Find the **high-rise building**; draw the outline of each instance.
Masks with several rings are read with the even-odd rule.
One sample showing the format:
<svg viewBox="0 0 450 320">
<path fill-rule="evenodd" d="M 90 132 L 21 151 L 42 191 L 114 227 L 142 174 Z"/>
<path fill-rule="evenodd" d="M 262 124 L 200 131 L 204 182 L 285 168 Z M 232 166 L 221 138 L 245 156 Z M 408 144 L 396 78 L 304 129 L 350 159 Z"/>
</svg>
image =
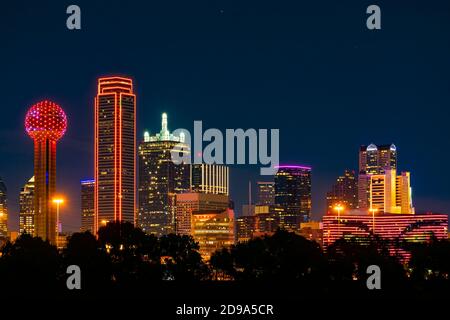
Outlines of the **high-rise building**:
<svg viewBox="0 0 450 320">
<path fill-rule="evenodd" d="M 4 182 L 0 176 L 0 238 L 1 238 L 5 239 L 8 235 L 8 219 L 7 200 L 7 189 Z"/>
<path fill-rule="evenodd" d="M 403 172 L 399 175 L 397 175 L 395 170 L 392 174 L 396 175 L 396 190 L 395 197 L 396 195 L 395 208 L 400 208 L 393 212 L 409 213 L 407 214 L 415 213 L 415 208 L 413 207 L 412 192 L 411 181 L 410 176 L 410 172 Z"/>
<path fill-rule="evenodd" d="M 226 165 L 206 164 L 191 164 L 191 190 L 194 192 L 206 193 L 219 194 L 229 195 L 229 169 Z"/>
<path fill-rule="evenodd" d="M 95 180 L 90 179 L 88 180 L 83 180 L 79 183 L 81 183 L 81 227 L 80 231 L 84 232 L 88 231 L 95 235 L 94 220 L 95 215 L 94 212 L 94 200 L 95 184 Z"/>
<path fill-rule="evenodd" d="M 397 169 L 397 149 L 394 144 L 388 145 L 382 145 L 378 146 L 374 144 L 370 144 L 369 146 L 361 146 L 359 152 L 359 164 L 358 187 L 358 208 L 365 210 L 370 208 L 369 200 L 370 184 L 370 176 L 376 174 L 384 174 L 385 170 Z"/>
<path fill-rule="evenodd" d="M 275 205 L 271 206 L 255 206 L 255 215 L 256 219 L 255 224 L 255 229 L 254 236 L 271 235 L 279 228 L 280 224 L 280 217 L 284 210 Z"/>
<path fill-rule="evenodd" d="M 266 235 L 271 235 L 277 230 L 280 225 L 280 218 L 284 212 L 283 209 L 275 205 L 270 206 L 264 205 L 257 205 L 253 207 L 253 215 L 247 215 L 236 218 L 236 240 L 239 242 L 247 241 L 252 238 L 256 237 L 260 237 Z"/>
<path fill-rule="evenodd" d="M 35 218 L 35 232 L 37 236 L 56 245 L 57 226 L 55 205 L 52 201 L 54 197 L 56 189 L 56 146 L 57 142 L 65 133 L 67 126 L 67 119 L 66 115 L 61 107 L 53 102 L 46 100 L 33 105 L 26 114 L 25 125 L 26 130 L 29 135 L 34 141 L 34 166 L 35 188 L 34 206 Z"/>
<path fill-rule="evenodd" d="M 358 209 L 358 181 L 354 171 L 345 170 L 344 175 L 338 177 L 330 192 L 327 193 L 327 212 L 330 213 L 332 212 L 334 207 L 339 204 L 343 206 L 349 210 Z"/>
<path fill-rule="evenodd" d="M 300 223 L 309 221 L 311 209 L 311 167 L 301 166 L 288 166 L 279 166 L 277 174 L 275 176 L 275 204 L 284 210 L 280 214 L 280 227 L 290 231 L 298 231 L 300 227 Z"/>
<path fill-rule="evenodd" d="M 193 212 L 192 219 L 192 235 L 194 239 L 199 245 L 199 251 L 203 258 L 208 261 L 214 252 L 223 248 L 228 248 L 235 243 L 234 228 L 234 212 L 230 209 L 222 211 Z"/>
<path fill-rule="evenodd" d="M 35 180 L 33 175 L 20 191 L 19 202 L 19 234 L 26 233 L 33 236 L 35 235 L 35 209 L 34 205 L 35 193 Z"/>
<path fill-rule="evenodd" d="M 394 144 L 388 145 L 382 145 L 378 146 L 374 144 L 370 144 L 369 146 L 361 146 L 359 153 L 359 173 L 368 174 L 374 174 L 383 173 L 387 169 L 397 169 L 397 149 Z"/>
<path fill-rule="evenodd" d="M 94 163 L 95 183 L 94 204 L 95 210 L 94 229 L 98 230 L 102 223 L 112 221 L 125 221 L 135 223 L 135 156 L 136 97 L 133 91 L 133 83 L 131 79 L 122 77 L 113 76 L 99 79 L 97 96 L 95 98 L 95 152 Z"/>
<path fill-rule="evenodd" d="M 191 224 L 192 226 L 192 216 L 193 212 L 218 211 L 216 210 L 223 211 L 229 208 L 229 198 L 227 195 L 206 193 L 182 193 L 176 195 L 176 233 L 182 235 L 192 235 Z"/>
<path fill-rule="evenodd" d="M 274 205 L 275 201 L 275 183 L 273 182 L 263 182 L 259 181 L 261 182 L 257 182 L 258 189 L 257 190 L 257 205 Z"/>
<path fill-rule="evenodd" d="M 383 174 L 371 175 L 369 183 L 369 208 L 376 210 L 377 214 L 382 213 L 414 214 L 414 208 L 412 202 L 412 194 L 410 182 L 410 172 L 403 172 L 397 176 L 396 169 L 388 169 L 390 170 L 385 170 Z"/>
<path fill-rule="evenodd" d="M 184 141 L 184 135 L 175 136 L 168 130 L 167 114 L 163 113 L 162 118 L 162 128 L 159 134 L 152 136 L 146 131 L 144 135 L 144 139 L 139 146 L 139 209 L 137 222 L 139 227 L 147 233 L 159 236 L 175 232 L 175 209 L 176 195 L 180 193 L 190 192 L 190 165 L 185 163 L 177 164 L 172 161 L 172 153 L 176 153 L 179 155 L 190 156 L 189 146 Z"/>
<path fill-rule="evenodd" d="M 370 198 L 369 200 L 370 192 L 370 180 L 371 174 L 367 174 L 361 173 L 358 176 L 358 208 L 362 210 L 368 210 L 370 207 Z"/>
<path fill-rule="evenodd" d="M 236 227 L 236 241 L 239 242 L 246 242 L 250 240 L 254 237 L 254 235 L 256 228 L 256 218 L 255 214 L 250 216 L 241 216 L 236 218 L 236 223 L 235 221 Z"/>
</svg>

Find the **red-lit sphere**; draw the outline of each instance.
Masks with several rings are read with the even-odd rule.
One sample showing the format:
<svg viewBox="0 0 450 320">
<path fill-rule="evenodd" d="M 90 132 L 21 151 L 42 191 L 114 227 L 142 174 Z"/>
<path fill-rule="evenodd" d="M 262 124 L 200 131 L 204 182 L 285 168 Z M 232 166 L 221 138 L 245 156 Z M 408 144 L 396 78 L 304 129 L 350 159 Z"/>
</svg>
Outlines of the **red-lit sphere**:
<svg viewBox="0 0 450 320">
<path fill-rule="evenodd" d="M 65 113 L 59 105 L 51 101 L 46 100 L 37 103 L 28 110 L 25 120 L 25 127 L 27 132 L 32 139 L 40 141 L 47 139 L 54 141 L 56 141 L 64 135 L 67 127 L 67 118 Z"/>
</svg>

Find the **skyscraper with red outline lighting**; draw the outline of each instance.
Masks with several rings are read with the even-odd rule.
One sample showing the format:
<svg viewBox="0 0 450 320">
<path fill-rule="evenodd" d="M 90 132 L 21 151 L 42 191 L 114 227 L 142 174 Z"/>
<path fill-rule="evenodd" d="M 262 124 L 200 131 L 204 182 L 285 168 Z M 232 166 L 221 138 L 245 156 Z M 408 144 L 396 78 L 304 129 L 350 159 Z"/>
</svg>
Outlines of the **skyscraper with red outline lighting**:
<svg viewBox="0 0 450 320">
<path fill-rule="evenodd" d="M 126 221 L 134 223 L 135 217 L 135 158 L 136 148 L 135 144 L 136 128 L 136 97 L 133 91 L 133 81 L 129 78 L 113 76 L 98 78 L 98 91 L 95 100 L 95 155 L 94 166 L 95 182 L 94 204 L 95 212 L 94 227 L 96 231 L 102 226 L 109 222 L 116 221 Z"/>
<path fill-rule="evenodd" d="M 65 113 L 61 107 L 52 101 L 45 100 L 33 105 L 27 112 L 25 120 L 25 127 L 28 134 L 34 141 L 34 176 L 35 180 L 34 209 L 36 221 L 35 230 L 35 235 L 56 245 L 57 228 L 56 223 L 56 211 L 52 201 L 55 194 L 56 186 L 56 146 L 57 142 L 65 133 L 67 126 L 67 118 Z"/>
</svg>

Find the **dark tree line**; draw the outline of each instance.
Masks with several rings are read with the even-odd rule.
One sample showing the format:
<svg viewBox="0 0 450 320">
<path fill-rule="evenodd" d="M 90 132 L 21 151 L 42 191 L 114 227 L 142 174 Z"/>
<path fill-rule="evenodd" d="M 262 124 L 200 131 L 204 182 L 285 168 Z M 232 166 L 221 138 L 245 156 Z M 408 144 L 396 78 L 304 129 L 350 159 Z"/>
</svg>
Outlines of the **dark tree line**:
<svg viewBox="0 0 450 320">
<path fill-rule="evenodd" d="M 208 267 L 203 261 L 198 251 L 199 247 L 191 237 L 185 236 L 168 235 L 160 238 L 146 234 L 129 223 L 111 223 L 99 229 L 98 239 L 89 232 L 73 234 L 68 240 L 67 247 L 61 252 L 47 242 L 23 233 L 14 243 L 8 243 L 3 247 L 0 259 L 0 282 L 4 290 L 11 292 L 21 292 L 25 290 L 31 294 L 35 292 L 65 290 L 67 277 L 66 268 L 70 265 L 78 265 L 81 270 L 82 289 L 89 292 L 133 288 L 165 280 L 189 281 L 206 279 L 210 276 Z"/>
<path fill-rule="evenodd" d="M 285 281 L 307 279 L 317 279 L 325 275 L 326 262 L 319 245 L 302 237 L 290 232 L 279 230 L 272 236 L 268 236 L 253 239 L 245 243 L 240 243 L 234 246 L 230 249 L 224 249 L 215 253 L 211 258 L 211 266 L 215 273 L 215 278 L 228 278 L 238 280 L 264 280 Z"/>
<path fill-rule="evenodd" d="M 46 241 L 23 234 L 13 243 L 8 243 L 1 249 L 0 266 L 0 283 L 3 291 L 39 294 L 43 289 L 53 292 L 66 292 L 66 268 L 70 265 L 78 265 L 82 271 L 82 292 L 109 291 L 156 287 L 163 283 L 202 283 L 220 280 L 233 280 L 237 283 L 259 282 L 264 283 L 313 283 L 315 288 L 326 290 L 334 285 L 356 284 L 363 288 L 367 277 L 366 268 L 371 265 L 378 265 L 382 271 L 383 288 L 418 288 L 423 291 L 431 282 L 448 283 L 450 271 L 450 241 L 433 239 L 423 244 L 404 244 L 405 249 L 412 254 L 407 266 L 401 258 L 392 254 L 386 242 L 374 236 L 363 239 L 338 240 L 324 252 L 318 244 L 293 233 L 279 229 L 274 235 L 253 239 L 245 243 L 239 243 L 228 249 L 222 249 L 213 254 L 208 264 L 202 260 L 197 243 L 190 237 L 171 234 L 160 238 L 146 234 L 129 223 L 110 223 L 99 230 L 98 238 L 89 233 L 75 233 L 68 240 L 67 247 L 60 252 Z"/>
</svg>

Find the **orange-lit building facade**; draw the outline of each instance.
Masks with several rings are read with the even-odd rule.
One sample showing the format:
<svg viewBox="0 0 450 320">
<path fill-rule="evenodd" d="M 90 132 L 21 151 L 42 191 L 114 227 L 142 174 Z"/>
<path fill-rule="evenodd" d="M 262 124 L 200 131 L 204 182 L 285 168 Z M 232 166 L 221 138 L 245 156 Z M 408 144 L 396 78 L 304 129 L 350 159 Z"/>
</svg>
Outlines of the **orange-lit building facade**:
<svg viewBox="0 0 450 320">
<path fill-rule="evenodd" d="M 403 172 L 398 176 L 395 169 L 387 169 L 383 174 L 373 175 L 369 176 L 369 207 L 375 209 L 378 213 L 382 213 L 386 212 L 390 213 L 409 214 L 414 214 L 415 210 L 412 201 L 412 192 L 410 180 L 410 172 Z"/>
<path fill-rule="evenodd" d="M 112 76 L 98 79 L 98 91 L 95 100 L 95 159 L 94 168 L 95 180 L 94 205 L 95 210 L 94 229 L 96 230 L 107 222 L 114 221 L 127 221 L 135 224 L 135 163 L 136 145 L 135 141 L 136 133 L 136 97 L 133 90 L 133 81 L 129 78 Z"/>
<path fill-rule="evenodd" d="M 229 196 L 221 194 L 201 193 L 195 192 L 197 193 L 182 193 L 176 195 L 176 214 L 175 218 L 176 222 L 176 234 L 183 235 L 191 235 L 192 233 L 191 227 L 192 223 L 192 216 L 193 212 L 203 212 L 220 210 L 221 211 L 226 210 L 229 206 Z"/>
<path fill-rule="evenodd" d="M 231 208 L 226 210 L 219 211 L 193 212 L 192 219 L 192 235 L 195 241 L 198 242 L 200 248 L 199 251 L 203 258 L 208 261 L 214 252 L 223 248 L 228 248 L 235 243 L 234 228 L 234 212 Z"/>
</svg>

